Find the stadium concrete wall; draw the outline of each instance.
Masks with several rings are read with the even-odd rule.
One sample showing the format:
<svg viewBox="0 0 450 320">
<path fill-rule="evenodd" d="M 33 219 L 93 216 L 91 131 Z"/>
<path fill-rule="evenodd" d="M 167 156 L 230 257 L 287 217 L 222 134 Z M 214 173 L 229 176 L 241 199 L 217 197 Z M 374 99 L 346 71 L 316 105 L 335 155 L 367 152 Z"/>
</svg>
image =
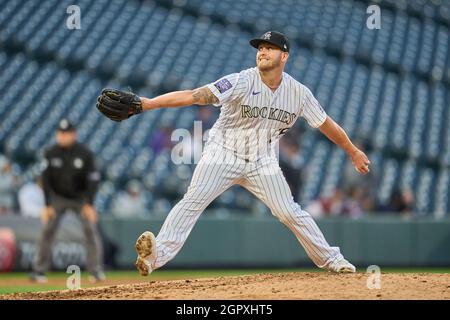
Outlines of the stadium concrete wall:
<svg viewBox="0 0 450 320">
<path fill-rule="evenodd" d="M 199 219 L 185 245 L 177 256 L 166 267 L 203 267 L 307 267 L 313 265 L 291 231 L 273 217 L 247 217 L 239 216 L 223 219 L 205 216 Z M 342 253 L 351 261 L 359 266 L 377 265 L 381 267 L 396 266 L 413 267 L 436 266 L 450 266 L 450 219 L 441 220 L 427 219 L 413 219 L 407 220 L 396 217 L 371 217 L 357 220 L 339 218 L 318 220 L 318 224 L 330 244 L 341 248 Z M 113 219 L 106 219 L 102 222 L 106 232 L 120 241 L 121 252 L 118 263 L 124 267 L 135 259 L 134 242 L 140 233 L 147 230 L 157 232 L 162 225 L 164 219 L 132 220 L 120 221 Z"/>
<path fill-rule="evenodd" d="M 258 217 L 235 215 L 222 219 L 206 212 L 198 221 L 185 245 L 177 256 L 165 267 L 170 268 L 216 268 L 232 267 L 245 268 L 268 267 L 278 268 L 313 267 L 312 263 L 292 233 L 275 218 L 270 216 Z M 358 267 L 377 265 L 381 267 L 450 267 L 450 219 L 403 219 L 396 217 L 379 217 L 375 216 L 356 220 L 340 218 L 333 218 L 317 220 L 319 226 L 330 244 L 340 247 L 343 254 Z M 38 219 L 26 219 L 18 216 L 0 217 L 0 229 L 10 234 L 8 241 L 0 241 L 0 260 L 4 257 L 3 271 L 30 269 L 41 227 Z M 116 266 L 120 268 L 133 268 L 135 258 L 134 243 L 139 234 L 147 230 L 157 233 L 162 225 L 164 217 L 145 219 L 121 219 L 106 217 L 101 219 L 102 234 L 117 245 Z M 85 265 L 84 237 L 81 231 L 81 225 L 74 215 L 69 215 L 63 219 L 53 247 L 53 268 L 63 270 L 70 264 Z M 11 268 L 11 253 L 15 256 Z M 10 239 L 16 239 L 13 246 Z"/>
</svg>

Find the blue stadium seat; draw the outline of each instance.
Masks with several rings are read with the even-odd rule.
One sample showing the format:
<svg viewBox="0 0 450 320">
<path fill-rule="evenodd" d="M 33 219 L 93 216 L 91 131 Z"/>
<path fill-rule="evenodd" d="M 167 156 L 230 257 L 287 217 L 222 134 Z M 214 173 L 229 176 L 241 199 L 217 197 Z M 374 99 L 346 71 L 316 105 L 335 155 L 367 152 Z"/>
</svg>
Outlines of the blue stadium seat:
<svg viewBox="0 0 450 320">
<path fill-rule="evenodd" d="M 177 2 L 173 7 L 163 1 L 89 0 L 76 1 L 82 13 L 80 30 L 68 30 L 65 26 L 69 1 L 48 0 L 44 1 L 0 1 L 0 149 L 12 156 L 39 154 L 53 141 L 54 130 L 60 118 L 66 116 L 77 124 L 79 138 L 94 150 L 106 182 L 99 192 L 98 206 L 106 211 L 114 194 L 123 189 L 121 185 L 130 178 L 142 178 L 148 191 L 147 197 L 157 207 L 166 208 L 167 202 L 158 202 L 166 192 L 174 199 L 185 191 L 193 166 L 175 166 L 170 160 L 170 153 L 154 154 L 148 144 L 159 125 L 191 129 L 198 110 L 191 108 L 152 111 L 119 124 L 111 122 L 100 115 L 95 108 L 96 98 L 103 87 L 131 88 L 148 97 L 169 91 L 195 88 L 215 80 L 224 75 L 254 66 L 255 50 L 248 45 L 248 39 L 269 29 L 277 29 L 288 34 L 293 48 L 285 70 L 310 88 L 329 115 L 341 124 L 352 138 L 358 139 L 370 146 L 382 173 L 378 188 L 378 198 L 383 203 L 396 186 L 414 188 L 418 211 L 446 215 L 450 208 L 448 196 L 450 156 L 449 104 L 450 100 L 450 48 L 449 43 L 450 3 L 443 1 L 428 2 L 420 0 L 405 1 L 383 0 L 376 2 L 382 9 L 382 25 L 380 30 L 365 29 L 367 4 L 359 1 L 341 0 L 337 2 L 297 0 L 242 0 L 222 0 Z M 306 202 L 328 192 L 340 184 L 341 171 L 347 160 L 344 154 L 327 143 L 313 130 L 308 130 L 299 138 L 304 162 L 308 172 L 300 198 Z M 217 204 L 227 205 L 236 201 L 251 209 L 249 198 L 232 188 Z M 161 186 L 158 194 L 151 191 L 156 186 Z M 306 128 L 304 121 L 299 121 L 299 128 Z M 174 183 L 183 177 L 185 183 Z"/>
</svg>

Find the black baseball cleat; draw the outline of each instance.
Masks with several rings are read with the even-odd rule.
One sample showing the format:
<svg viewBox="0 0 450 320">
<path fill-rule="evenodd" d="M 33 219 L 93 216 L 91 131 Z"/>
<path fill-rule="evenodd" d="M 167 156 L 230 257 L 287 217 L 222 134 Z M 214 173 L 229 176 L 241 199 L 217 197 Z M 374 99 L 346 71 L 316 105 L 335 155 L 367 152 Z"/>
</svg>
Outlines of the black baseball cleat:
<svg viewBox="0 0 450 320">
<path fill-rule="evenodd" d="M 43 272 L 32 272 L 30 275 L 30 279 L 32 282 L 41 283 L 46 283 L 49 281 Z"/>
</svg>

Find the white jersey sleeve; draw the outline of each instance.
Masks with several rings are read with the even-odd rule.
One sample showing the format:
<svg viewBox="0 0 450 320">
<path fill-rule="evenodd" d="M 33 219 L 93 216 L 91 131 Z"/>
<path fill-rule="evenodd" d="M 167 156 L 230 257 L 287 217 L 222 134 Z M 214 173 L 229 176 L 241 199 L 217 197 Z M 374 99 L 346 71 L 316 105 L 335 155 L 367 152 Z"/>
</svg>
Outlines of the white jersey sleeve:
<svg viewBox="0 0 450 320">
<path fill-rule="evenodd" d="M 218 106 L 231 102 L 244 96 L 247 90 L 248 84 L 245 74 L 241 73 L 235 73 L 225 76 L 214 82 L 210 83 L 206 85 L 211 91 L 218 99 L 219 103 L 213 105 Z"/>
<path fill-rule="evenodd" d="M 320 127 L 325 121 L 327 117 L 326 113 L 320 104 L 309 89 L 306 87 L 304 87 L 304 92 L 305 90 L 300 116 L 306 119 L 306 120 L 311 127 L 316 128 Z"/>
</svg>

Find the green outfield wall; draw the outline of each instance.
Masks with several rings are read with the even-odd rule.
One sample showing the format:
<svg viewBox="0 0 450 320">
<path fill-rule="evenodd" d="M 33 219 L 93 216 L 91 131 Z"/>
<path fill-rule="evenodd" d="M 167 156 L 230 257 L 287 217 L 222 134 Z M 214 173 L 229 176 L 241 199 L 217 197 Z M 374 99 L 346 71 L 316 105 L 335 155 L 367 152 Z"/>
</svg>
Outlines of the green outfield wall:
<svg viewBox="0 0 450 320">
<path fill-rule="evenodd" d="M 232 216 L 225 219 L 217 218 L 206 214 L 199 219 L 185 245 L 175 259 L 170 262 L 167 267 L 305 267 L 314 266 L 292 233 L 275 218 L 270 216 L 256 217 L 241 215 Z M 316 221 L 331 245 L 340 247 L 343 254 L 351 261 L 360 267 L 374 264 L 381 267 L 396 266 L 412 267 L 435 266 L 450 266 L 450 219 L 430 219 L 422 218 L 404 219 L 396 217 L 369 217 L 356 220 L 340 218 L 329 218 Z M 135 258 L 134 245 L 137 235 L 146 230 L 150 230 L 157 234 L 165 217 L 141 220 L 121 220 L 106 218 L 102 220 L 103 230 L 119 244 L 118 264 L 122 267 L 132 267 Z"/>
<path fill-rule="evenodd" d="M 270 216 L 255 217 L 241 213 L 231 214 L 226 217 L 215 216 L 214 211 L 207 211 L 200 218 L 180 253 L 165 267 L 170 268 L 222 268 L 226 267 L 245 268 L 258 268 L 269 267 L 278 268 L 313 267 L 312 263 L 292 233 L 274 217 Z M 393 217 L 371 215 L 372 216 L 355 220 L 342 218 L 329 218 L 316 221 L 331 245 L 340 247 L 343 254 L 352 262 L 361 268 L 374 264 L 383 267 L 450 267 L 450 217 L 444 219 L 422 218 L 404 219 Z M 0 271 L 29 270 L 37 248 L 37 243 L 42 227 L 38 219 L 31 219 L 13 215 L 0 218 Z M 114 257 L 116 268 L 134 268 L 135 255 L 134 244 L 136 239 L 143 231 L 150 230 L 157 234 L 165 217 L 145 219 L 120 219 L 102 216 L 100 222 L 103 235 L 118 246 L 118 251 Z M 52 265 L 54 270 L 65 270 L 69 264 L 84 265 L 86 254 L 82 229 L 78 219 L 74 214 L 63 217 L 52 250 Z M 112 254 L 105 258 L 112 260 Z"/>
</svg>

